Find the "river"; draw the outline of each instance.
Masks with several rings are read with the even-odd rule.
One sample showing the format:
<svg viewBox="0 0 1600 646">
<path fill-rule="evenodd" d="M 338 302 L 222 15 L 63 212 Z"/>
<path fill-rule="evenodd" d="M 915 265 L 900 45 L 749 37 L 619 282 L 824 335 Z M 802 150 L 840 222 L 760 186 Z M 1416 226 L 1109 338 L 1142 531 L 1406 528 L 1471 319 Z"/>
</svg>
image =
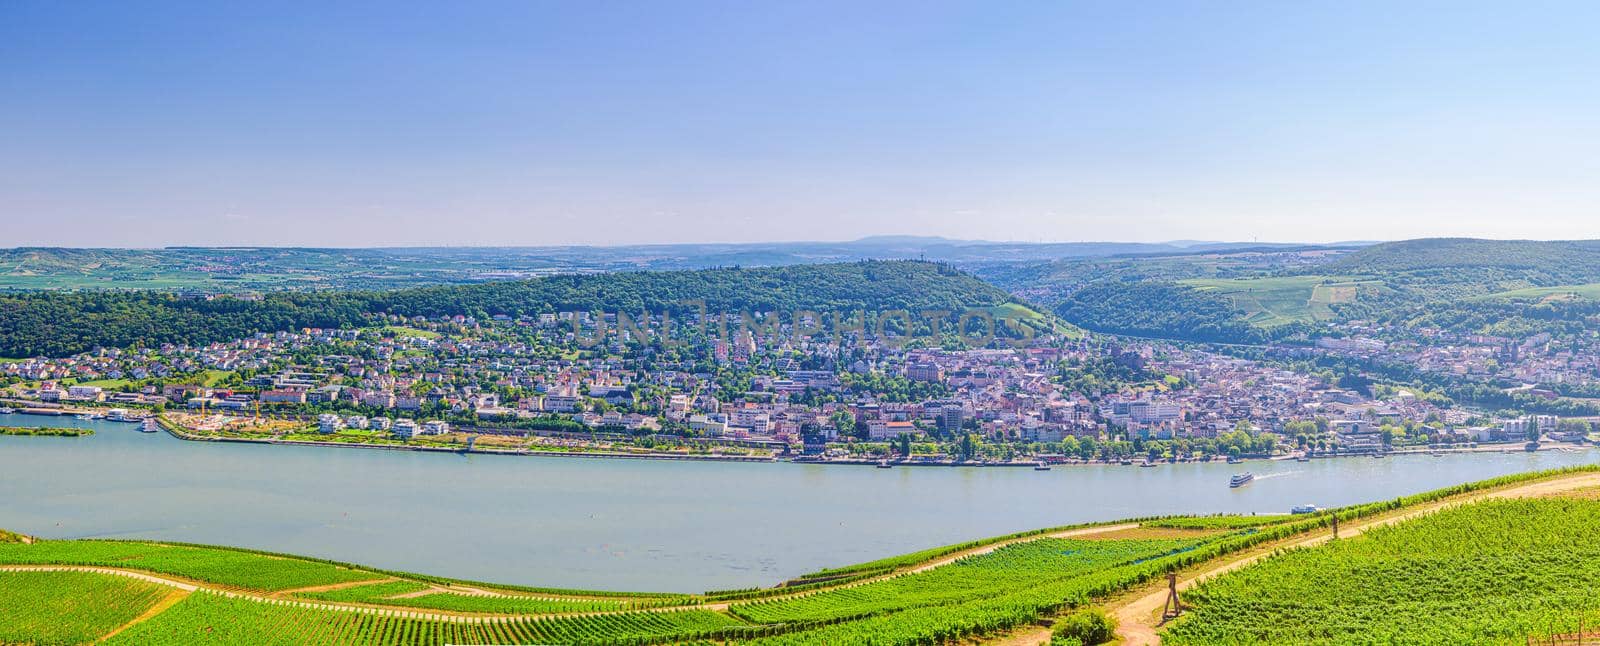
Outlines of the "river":
<svg viewBox="0 0 1600 646">
<path fill-rule="evenodd" d="M 1592 462 L 1597 456 L 1589 451 L 1396 457 L 1160 466 L 1061 466 L 1044 473 L 1025 468 L 912 468 L 477 455 L 181 441 L 168 435 L 138 433 L 134 424 L 21 415 L 0 415 L 0 425 L 91 427 L 97 434 L 81 438 L 0 436 L 0 527 L 48 538 L 142 538 L 244 546 L 460 578 L 559 587 L 689 592 L 767 585 L 813 570 L 1024 529 L 1156 514 L 1235 512 L 1281 513 L 1302 503 L 1332 506 L 1389 498 L 1497 475 Z M 1237 490 L 1226 486 L 1230 475 L 1246 468 L 1257 474 L 1257 481 Z"/>
</svg>

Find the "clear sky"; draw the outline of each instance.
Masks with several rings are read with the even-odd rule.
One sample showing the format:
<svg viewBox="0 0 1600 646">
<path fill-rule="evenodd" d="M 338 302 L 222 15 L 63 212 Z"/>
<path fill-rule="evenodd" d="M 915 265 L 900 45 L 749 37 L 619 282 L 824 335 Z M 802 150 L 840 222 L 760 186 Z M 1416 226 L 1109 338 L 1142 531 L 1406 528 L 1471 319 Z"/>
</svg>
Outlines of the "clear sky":
<svg viewBox="0 0 1600 646">
<path fill-rule="evenodd" d="M 878 233 L 1031 241 L 1196 239 L 1322 241 L 1451 235 L 1600 239 L 1600 3 L 1428 2 L 694 2 L 80 2 L 0 1 L 0 245 L 155 246 L 168 244 L 479 245 L 848 239 Z"/>
</svg>

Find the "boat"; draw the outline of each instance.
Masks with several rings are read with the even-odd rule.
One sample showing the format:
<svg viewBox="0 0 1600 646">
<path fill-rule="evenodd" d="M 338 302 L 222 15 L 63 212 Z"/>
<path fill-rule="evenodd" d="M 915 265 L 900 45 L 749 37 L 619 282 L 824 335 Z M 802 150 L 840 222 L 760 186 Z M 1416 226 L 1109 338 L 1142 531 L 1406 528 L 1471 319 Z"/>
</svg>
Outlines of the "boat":
<svg viewBox="0 0 1600 646">
<path fill-rule="evenodd" d="M 1233 475 L 1229 483 L 1230 488 L 1236 488 L 1244 486 L 1254 480 L 1255 476 L 1250 472 L 1247 472 Z"/>
<path fill-rule="evenodd" d="M 84 421 L 91 421 L 97 418 L 95 415 L 90 413 L 84 413 L 76 415 L 76 419 Z"/>
<path fill-rule="evenodd" d="M 1226 462 L 1229 464 L 1235 464 L 1242 463 L 1243 460 L 1240 458 L 1229 456 Z"/>
<path fill-rule="evenodd" d="M 159 428 L 154 417 L 145 417 L 138 430 L 139 432 L 146 433 L 155 433 L 159 431 Z"/>
<path fill-rule="evenodd" d="M 1036 471 L 1047 471 L 1051 470 L 1051 466 L 1047 462 L 1043 461 L 1038 461 L 1033 468 Z"/>
<path fill-rule="evenodd" d="M 1311 514 L 1320 511 L 1320 508 L 1311 504 L 1297 505 L 1291 509 L 1291 514 Z"/>
<path fill-rule="evenodd" d="M 1382 458 L 1386 457 L 1384 453 L 1380 452 L 1374 452 L 1372 457 L 1375 459 L 1382 459 Z"/>
<path fill-rule="evenodd" d="M 892 468 L 892 464 L 887 460 L 881 460 L 876 464 L 876 468 L 885 469 Z"/>
<path fill-rule="evenodd" d="M 8 407 L 0 407 L 0 414 L 13 414 L 17 412 L 17 409 Z"/>
<path fill-rule="evenodd" d="M 1159 466 L 1159 462 L 1148 461 L 1144 461 L 1139 466 L 1143 468 L 1155 467 Z"/>
<path fill-rule="evenodd" d="M 1308 462 L 1312 459 L 1308 455 L 1304 454 L 1300 455 L 1296 457 L 1296 462 Z"/>
</svg>

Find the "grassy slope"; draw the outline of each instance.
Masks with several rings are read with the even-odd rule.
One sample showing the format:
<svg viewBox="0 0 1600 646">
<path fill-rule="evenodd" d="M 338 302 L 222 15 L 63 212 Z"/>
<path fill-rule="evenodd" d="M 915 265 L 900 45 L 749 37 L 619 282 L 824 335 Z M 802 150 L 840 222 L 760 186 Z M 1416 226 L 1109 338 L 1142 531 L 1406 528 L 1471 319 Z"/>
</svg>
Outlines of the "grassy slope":
<svg viewBox="0 0 1600 646">
<path fill-rule="evenodd" d="M 1579 298 L 1595 300 L 1600 298 L 1600 282 L 1583 284 L 1542 287 L 1534 287 L 1498 292 L 1480 297 L 1479 300 L 1558 300 L 1570 298 Z"/>
<path fill-rule="evenodd" d="M 1204 291 L 1208 291 L 1230 298 L 1237 309 L 1241 310 L 1252 325 L 1269 328 L 1297 322 L 1312 323 L 1336 318 L 1330 305 L 1352 302 L 1356 299 L 1359 286 L 1382 284 L 1378 281 L 1364 281 L 1338 277 L 1312 275 L 1235 279 L 1189 279 L 1179 283 Z"/>
</svg>

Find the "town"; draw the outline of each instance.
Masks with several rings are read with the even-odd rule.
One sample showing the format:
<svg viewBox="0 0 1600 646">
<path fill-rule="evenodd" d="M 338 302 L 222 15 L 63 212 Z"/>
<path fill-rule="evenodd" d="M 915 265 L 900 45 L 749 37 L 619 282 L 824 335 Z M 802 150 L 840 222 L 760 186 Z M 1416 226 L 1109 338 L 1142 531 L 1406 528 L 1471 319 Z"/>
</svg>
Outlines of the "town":
<svg viewBox="0 0 1600 646">
<path fill-rule="evenodd" d="M 1540 442 L 1583 442 L 1590 432 L 1589 421 L 1545 414 L 1499 416 L 1481 413 L 1399 387 L 1352 388 L 1286 361 L 1241 358 L 1198 347 L 1062 331 L 1011 338 L 945 336 L 941 344 L 884 333 L 882 323 L 831 335 L 804 322 L 720 326 L 720 334 L 692 315 L 678 337 L 639 335 L 640 326 L 669 324 L 648 316 L 635 323 L 614 314 L 565 313 L 526 317 L 388 317 L 369 327 L 268 333 L 201 347 L 107 348 L 62 359 L 40 358 L 0 363 L 7 406 L 38 412 L 70 412 L 137 419 L 151 410 L 169 431 L 187 438 L 556 454 L 892 464 L 1045 464 L 1087 461 L 1154 464 L 1168 461 L 1381 454 L 1392 452 L 1538 447 Z M 1592 376 L 1593 362 L 1544 352 L 1537 338 L 1514 344 L 1498 339 L 1474 339 L 1464 346 L 1442 348 L 1348 336 L 1293 350 L 1328 357 L 1392 357 L 1423 369 L 1456 373 L 1558 371 L 1569 383 L 1575 366 Z"/>
</svg>

